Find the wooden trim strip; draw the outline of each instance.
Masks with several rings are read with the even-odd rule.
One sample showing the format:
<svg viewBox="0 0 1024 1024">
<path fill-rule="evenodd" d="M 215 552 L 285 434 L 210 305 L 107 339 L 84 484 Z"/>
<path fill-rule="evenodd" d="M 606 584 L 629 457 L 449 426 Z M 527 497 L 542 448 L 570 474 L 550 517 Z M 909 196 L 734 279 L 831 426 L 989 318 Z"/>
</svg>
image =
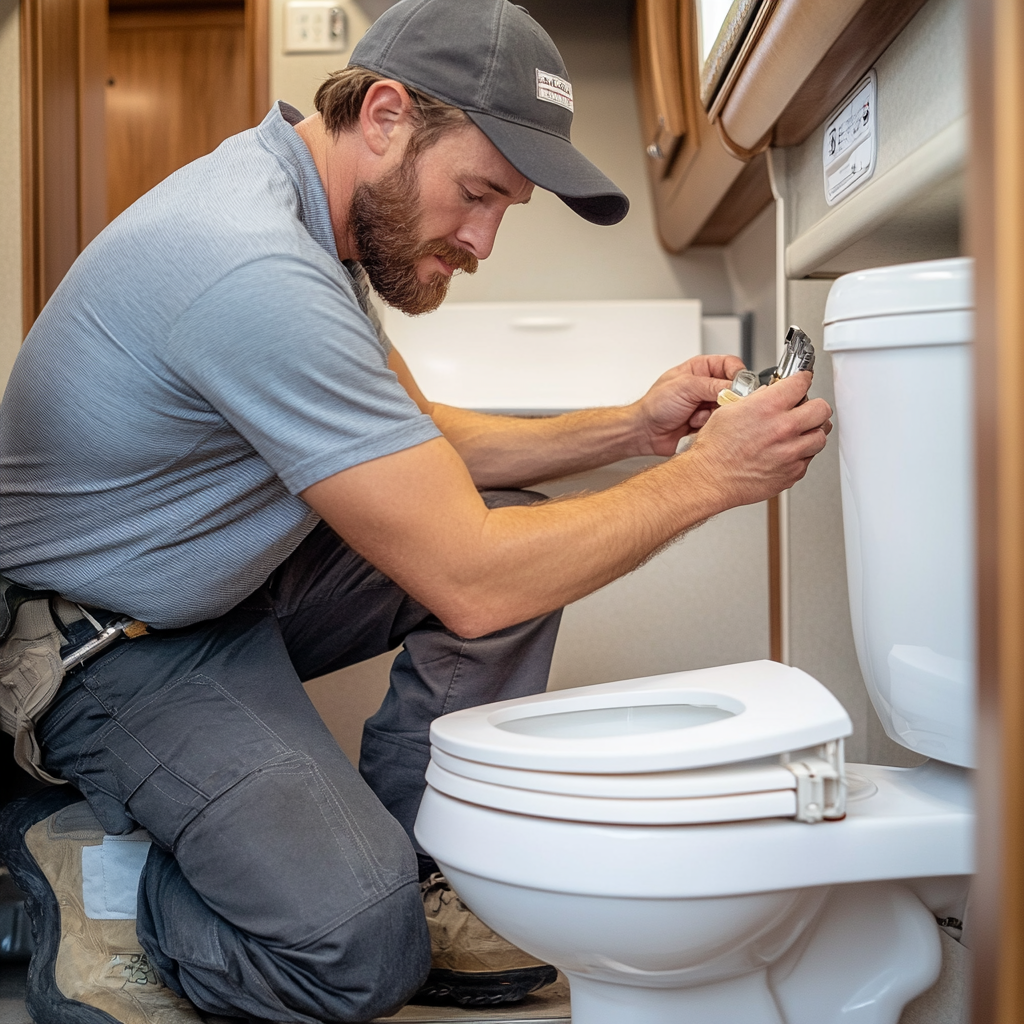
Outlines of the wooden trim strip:
<svg viewBox="0 0 1024 1024">
<path fill-rule="evenodd" d="M 973 963 L 972 1024 L 1017 1024 L 1024 1019 L 1024 406 L 1014 385 L 1024 371 L 1024 133 L 1024 9 L 1018 0 L 971 0 L 970 19 L 972 131 L 968 230 L 971 250 L 976 259 L 975 400 L 977 483 L 978 625 L 978 715 L 977 854 L 979 868 L 970 907 Z"/>
<path fill-rule="evenodd" d="M 106 97 L 108 26 L 108 6 L 106 0 L 78 0 L 79 12 L 78 69 L 78 250 L 83 250 L 107 224 L 107 193 L 106 164 L 107 160 L 105 111 Z"/>
<path fill-rule="evenodd" d="M 765 135 L 752 147 L 748 149 L 741 146 L 732 140 L 725 128 L 723 123 L 720 119 L 715 122 L 723 147 L 735 158 L 748 162 L 758 155 L 767 150 L 771 143 L 773 129 L 769 128 Z"/>
<path fill-rule="evenodd" d="M 38 68 L 39 0 L 22 0 L 20 12 L 20 77 L 22 248 L 22 304 L 23 334 L 27 334 L 40 310 L 41 274 L 40 212 L 37 194 L 39 128 L 38 121 L 39 93 Z"/>
<path fill-rule="evenodd" d="M 781 522 L 779 497 L 775 496 L 767 501 L 768 557 L 769 583 L 769 656 L 772 661 L 783 662 L 783 631 L 781 562 Z"/>
<path fill-rule="evenodd" d="M 250 117 L 254 126 L 260 123 L 269 110 L 271 100 L 269 90 L 269 64 L 270 60 L 269 45 L 269 0 L 245 0 L 245 21 L 246 55 L 251 106 Z"/>
</svg>

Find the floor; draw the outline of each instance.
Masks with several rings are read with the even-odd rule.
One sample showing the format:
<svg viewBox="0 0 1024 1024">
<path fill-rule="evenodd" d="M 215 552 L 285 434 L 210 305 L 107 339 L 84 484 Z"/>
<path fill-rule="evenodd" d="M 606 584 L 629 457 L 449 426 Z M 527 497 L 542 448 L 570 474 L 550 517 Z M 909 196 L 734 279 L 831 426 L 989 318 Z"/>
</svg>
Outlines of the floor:
<svg viewBox="0 0 1024 1024">
<path fill-rule="evenodd" d="M 25 978 L 25 964 L 1 964 L 0 969 L 0 1024 L 30 1024 L 30 1019 L 24 1004 Z"/>
<path fill-rule="evenodd" d="M 404 1024 L 489 1024 L 496 1021 L 505 1024 L 524 1024 L 528 1022 L 543 1021 L 552 1024 L 570 1024 L 568 985 L 561 976 L 556 983 L 513 1007 L 502 1009 L 470 1011 L 446 1008 L 407 1006 L 394 1016 L 379 1019 L 381 1024 L 386 1021 Z M 0 1024 L 32 1024 L 24 1003 L 26 968 L 24 964 L 0 964 Z"/>
<path fill-rule="evenodd" d="M 567 981 L 561 975 L 555 984 L 511 1008 L 479 1011 L 427 1007 L 407 1006 L 392 1017 L 378 1019 L 374 1024 L 487 1024 L 531 1024 L 540 1020 L 552 1024 L 571 1024 Z M 900 1024 L 966 1024 L 969 1015 L 966 987 L 967 951 L 943 933 L 944 970 L 937 984 L 906 1007 L 900 1019 Z M 24 1004 L 26 965 L 0 963 L 0 1024 L 32 1024 Z"/>
</svg>

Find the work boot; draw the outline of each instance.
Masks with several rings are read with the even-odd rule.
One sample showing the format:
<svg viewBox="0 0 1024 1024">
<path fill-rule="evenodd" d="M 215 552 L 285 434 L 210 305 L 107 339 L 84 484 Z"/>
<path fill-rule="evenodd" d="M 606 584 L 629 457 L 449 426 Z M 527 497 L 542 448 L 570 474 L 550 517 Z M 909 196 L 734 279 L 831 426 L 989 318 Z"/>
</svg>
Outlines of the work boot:
<svg viewBox="0 0 1024 1024">
<path fill-rule="evenodd" d="M 128 885 L 110 889 L 111 905 L 103 904 L 104 919 L 95 918 L 97 901 L 104 898 L 104 887 L 83 889 L 83 849 L 105 846 L 103 830 L 85 802 L 63 787 L 51 788 L 9 804 L 0 815 L 0 853 L 17 885 L 27 894 L 26 907 L 32 927 L 34 952 L 29 966 L 26 1005 L 36 1024 L 201 1024 L 201 1018 L 191 1003 L 165 987 L 137 940 L 133 896 Z M 88 855 L 92 880 L 94 864 L 124 872 L 120 850 L 104 861 L 105 850 Z M 135 848 L 125 851 L 131 879 L 131 863 L 141 866 L 149 846 L 118 838 L 113 843 Z M 119 901 L 130 906 L 112 907 Z"/>
<path fill-rule="evenodd" d="M 431 940 L 432 960 L 427 981 L 412 999 L 412 1003 L 432 1005 L 487 1006 L 518 1002 L 530 993 L 557 980 L 557 969 L 531 956 L 498 935 L 471 912 L 452 889 L 441 872 L 434 872 L 420 885 Z"/>
</svg>

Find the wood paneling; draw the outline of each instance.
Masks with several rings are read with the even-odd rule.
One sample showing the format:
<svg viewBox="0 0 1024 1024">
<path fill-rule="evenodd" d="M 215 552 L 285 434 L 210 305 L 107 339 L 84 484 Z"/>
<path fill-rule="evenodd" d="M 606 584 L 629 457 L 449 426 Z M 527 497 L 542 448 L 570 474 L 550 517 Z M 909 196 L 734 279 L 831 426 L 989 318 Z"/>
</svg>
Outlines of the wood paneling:
<svg viewBox="0 0 1024 1024">
<path fill-rule="evenodd" d="M 254 118 L 250 87 L 252 68 L 246 45 L 244 6 L 240 5 L 220 9 L 115 11 L 111 13 L 108 67 L 110 79 L 106 94 L 108 213 L 111 219 L 179 167 L 213 150 L 222 140 L 251 126 Z"/>
<path fill-rule="evenodd" d="M 693 245 L 726 245 L 768 205 L 773 199 L 768 173 L 766 155 L 761 153 L 748 162 L 693 241 Z"/>
<path fill-rule="evenodd" d="M 79 7 L 82 12 L 78 33 L 79 173 L 79 247 L 83 248 L 106 226 L 106 151 L 105 104 L 108 28 L 107 5 L 105 0 L 79 0 Z"/>
<path fill-rule="evenodd" d="M 1024 132 L 1024 6 L 1017 0 L 972 0 L 970 5 L 971 91 L 972 127 L 968 229 L 969 247 L 976 260 L 975 401 L 977 476 L 978 627 L 979 712 L 978 736 L 977 833 L 978 873 L 969 910 L 974 970 L 972 985 L 972 1024 L 1017 1024 L 1024 1019 L 1024 409 L 1017 384 L 1024 376 Z"/>
</svg>

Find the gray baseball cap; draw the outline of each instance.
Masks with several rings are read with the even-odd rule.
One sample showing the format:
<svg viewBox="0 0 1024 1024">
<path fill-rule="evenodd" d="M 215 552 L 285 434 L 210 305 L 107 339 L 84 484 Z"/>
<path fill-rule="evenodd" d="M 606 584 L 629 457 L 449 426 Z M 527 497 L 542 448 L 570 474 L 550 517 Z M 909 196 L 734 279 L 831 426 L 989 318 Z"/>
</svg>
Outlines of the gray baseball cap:
<svg viewBox="0 0 1024 1024">
<path fill-rule="evenodd" d="M 570 131 L 573 113 L 572 87 L 557 48 L 544 30 L 522 8 L 506 0 L 400 0 L 373 24 L 353 50 L 349 63 L 385 75 L 464 111 L 504 156 L 524 176 L 538 186 L 556 194 L 579 215 L 594 224 L 611 225 L 623 220 L 630 206 L 627 197 L 570 143 Z"/>
</svg>

